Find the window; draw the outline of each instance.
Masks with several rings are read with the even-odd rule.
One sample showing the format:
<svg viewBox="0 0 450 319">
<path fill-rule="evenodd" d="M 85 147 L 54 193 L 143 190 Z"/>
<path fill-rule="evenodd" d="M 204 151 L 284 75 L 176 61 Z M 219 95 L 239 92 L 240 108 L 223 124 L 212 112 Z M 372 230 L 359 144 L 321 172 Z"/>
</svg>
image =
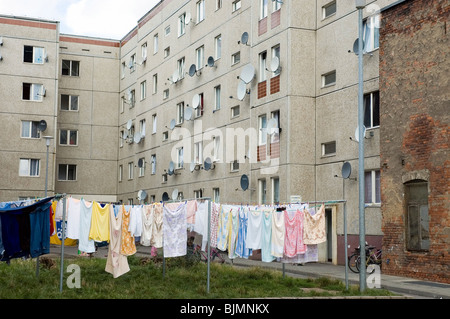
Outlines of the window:
<svg viewBox="0 0 450 319">
<path fill-rule="evenodd" d="M 179 124 L 183 123 L 184 119 L 184 102 L 182 102 L 177 104 L 177 124 Z"/>
<path fill-rule="evenodd" d="M 200 190 L 194 190 L 194 198 L 201 198 L 203 197 L 202 190 L 203 189 L 198 189 Z"/>
<path fill-rule="evenodd" d="M 271 130 L 271 132 L 267 132 L 270 134 L 271 138 L 271 143 L 274 143 L 279 142 L 280 124 L 280 111 L 278 110 L 271 112 L 271 118 L 275 120 L 277 124 L 277 128 Z"/>
<path fill-rule="evenodd" d="M 327 18 L 336 13 L 337 5 L 336 1 L 333 1 L 322 7 L 322 17 L 323 19 Z"/>
<path fill-rule="evenodd" d="M 272 1 L 273 7 L 273 12 L 277 11 L 277 10 L 281 9 L 282 0 L 274 0 Z"/>
<path fill-rule="evenodd" d="M 202 46 L 196 49 L 196 62 L 197 70 L 199 70 L 203 68 L 204 62 L 204 46 Z"/>
<path fill-rule="evenodd" d="M 216 10 L 218 10 L 222 8 L 222 0 L 216 0 Z"/>
<path fill-rule="evenodd" d="M 333 71 L 322 75 L 322 87 L 331 86 L 329 85 L 334 85 L 336 82 L 336 72 L 335 70 Z"/>
<path fill-rule="evenodd" d="M 177 164 L 176 168 L 178 169 L 182 169 L 184 164 L 183 157 L 184 149 L 185 148 L 181 147 L 177 149 Z"/>
<path fill-rule="evenodd" d="M 404 184 L 405 190 L 405 201 L 407 218 L 406 229 L 406 233 L 407 239 L 406 244 L 408 250 L 428 250 L 430 245 L 429 226 L 428 195 L 428 182 L 421 180 L 414 180 Z"/>
<path fill-rule="evenodd" d="M 60 145 L 64 145 L 77 146 L 77 139 L 78 131 L 74 130 L 60 130 L 60 136 L 59 143 Z"/>
<path fill-rule="evenodd" d="M 377 14 L 367 18 L 363 23 L 363 34 L 364 48 L 364 52 L 370 52 L 374 50 L 379 48 L 379 36 L 380 20 L 380 16 L 381 15 Z"/>
<path fill-rule="evenodd" d="M 186 30 L 186 13 L 183 13 L 183 14 L 179 16 L 178 21 L 178 37 L 179 37 L 185 34 Z"/>
<path fill-rule="evenodd" d="M 123 178 L 123 165 L 119 165 L 118 180 L 120 182 L 122 182 Z"/>
<path fill-rule="evenodd" d="M 76 172 L 77 166 L 75 165 L 63 164 L 59 164 L 58 167 L 58 181 L 75 181 L 77 176 L 76 177 Z"/>
<path fill-rule="evenodd" d="M 23 100 L 36 101 L 42 101 L 43 99 L 45 89 L 44 88 L 42 84 L 23 83 L 22 98 Z"/>
<path fill-rule="evenodd" d="M 128 165 L 128 179 L 131 180 L 134 178 L 134 164 L 133 162 L 129 162 Z"/>
<path fill-rule="evenodd" d="M 157 92 L 157 90 L 158 76 L 159 75 L 155 74 L 153 76 L 153 85 L 152 94 L 156 94 Z"/>
<path fill-rule="evenodd" d="M 379 204 L 381 203 L 380 190 L 380 170 L 372 170 L 370 171 L 366 171 L 365 174 L 365 204 L 368 205 Z"/>
<path fill-rule="evenodd" d="M 156 174 L 156 154 L 152 154 L 154 155 L 151 155 L 151 173 L 152 175 Z"/>
<path fill-rule="evenodd" d="M 171 35 L 170 34 L 171 30 L 170 25 L 166 27 L 165 30 L 165 36 Z"/>
<path fill-rule="evenodd" d="M 155 34 L 153 40 L 153 54 L 156 54 L 158 52 L 159 42 L 159 38 L 158 34 Z"/>
<path fill-rule="evenodd" d="M 79 76 L 80 61 L 65 60 L 62 60 L 62 75 L 73 76 Z"/>
<path fill-rule="evenodd" d="M 239 116 L 240 112 L 240 106 L 238 105 L 231 108 L 231 116 L 232 118 L 237 117 Z"/>
<path fill-rule="evenodd" d="M 379 91 L 377 91 L 364 95 L 364 124 L 366 128 L 370 128 L 379 127 L 380 123 L 379 102 Z"/>
<path fill-rule="evenodd" d="M 167 99 L 169 96 L 169 89 L 167 89 L 163 91 L 163 99 Z"/>
<path fill-rule="evenodd" d="M 169 137 L 169 135 L 168 131 L 164 131 L 166 132 L 163 132 L 163 141 L 167 141 Z"/>
<path fill-rule="evenodd" d="M 146 89 L 147 85 L 146 81 L 142 81 L 144 82 L 141 82 L 140 86 L 141 94 L 140 99 L 143 100 L 145 99 L 147 94 L 146 91 L 147 91 Z"/>
<path fill-rule="evenodd" d="M 240 51 L 235 53 L 234 53 L 231 58 L 232 62 L 231 60 L 232 65 L 236 64 L 240 62 Z"/>
<path fill-rule="evenodd" d="M 201 0 L 196 3 L 197 16 L 197 24 L 205 19 L 205 0 Z"/>
<path fill-rule="evenodd" d="M 122 69 L 121 78 L 124 79 L 125 77 L 126 63 L 124 62 L 122 62 Z"/>
<path fill-rule="evenodd" d="M 152 117 L 152 134 L 155 134 L 157 131 L 157 114 L 153 114 Z"/>
<path fill-rule="evenodd" d="M 215 162 L 220 160 L 221 151 L 220 136 L 215 136 L 214 135 L 213 140 L 214 145 L 213 143 L 214 148 L 213 161 Z"/>
<path fill-rule="evenodd" d="M 162 183 L 167 183 L 168 179 L 168 175 L 167 174 L 163 174 L 162 177 Z"/>
<path fill-rule="evenodd" d="M 336 153 L 336 141 L 332 141 L 334 142 L 323 143 L 322 146 L 322 156 L 326 156 L 335 155 Z"/>
<path fill-rule="evenodd" d="M 131 55 L 129 63 L 130 72 L 134 72 L 135 71 L 136 59 L 136 54 L 132 54 L 134 55 Z"/>
<path fill-rule="evenodd" d="M 142 43 L 141 49 L 142 63 L 146 62 L 147 58 L 147 45 L 146 41 L 143 45 Z"/>
<path fill-rule="evenodd" d="M 265 51 L 259 54 L 259 82 L 262 82 L 266 80 L 266 70 L 267 52 Z"/>
<path fill-rule="evenodd" d="M 185 72 L 185 56 L 177 61 L 177 64 L 178 76 L 180 80 L 184 78 Z"/>
<path fill-rule="evenodd" d="M 239 164 L 238 160 L 233 160 L 235 161 L 231 162 L 231 171 L 238 171 L 239 169 Z"/>
<path fill-rule="evenodd" d="M 24 138 L 40 138 L 40 133 L 39 126 L 40 122 L 36 121 L 22 121 L 22 128 L 21 137 Z"/>
<path fill-rule="evenodd" d="M 214 109 L 215 111 L 220 110 L 221 106 L 221 86 L 219 85 L 214 88 L 215 96 L 215 104 Z"/>
<path fill-rule="evenodd" d="M 74 95 L 70 95 L 62 94 L 61 97 L 61 107 L 60 105 L 61 110 L 68 111 L 78 111 L 79 107 L 78 105 L 79 103 L 79 96 Z"/>
<path fill-rule="evenodd" d="M 280 45 L 279 45 L 272 47 L 272 58 L 278 57 L 278 58 L 280 62 Z M 280 73 L 280 67 L 273 73 L 273 77 L 278 76 Z"/>
<path fill-rule="evenodd" d="M 164 49 L 164 58 L 167 58 L 170 54 L 170 46 Z"/>
<path fill-rule="evenodd" d="M 140 158 L 138 163 L 139 165 L 139 162 L 143 164 L 140 166 L 139 167 L 139 177 L 144 177 L 145 175 L 145 158 Z"/>
<path fill-rule="evenodd" d="M 146 133 L 146 121 L 147 120 L 144 119 L 140 120 L 139 125 L 139 131 L 141 135 L 142 138 L 144 138 Z"/>
<path fill-rule="evenodd" d="M 219 36 L 216 36 L 214 41 L 215 43 L 215 58 L 216 60 L 221 58 L 221 54 L 222 40 L 221 35 L 217 35 Z"/>
<path fill-rule="evenodd" d="M 195 164 L 202 164 L 203 162 L 203 144 L 202 142 L 198 142 L 194 144 L 194 160 Z"/>
<path fill-rule="evenodd" d="M 124 143 L 124 140 L 126 140 L 125 133 L 125 131 L 123 130 L 120 131 L 119 142 L 119 147 L 123 147 Z"/>
<path fill-rule="evenodd" d="M 213 188 L 213 201 L 216 203 L 220 203 L 220 192 L 219 188 Z"/>
<path fill-rule="evenodd" d="M 203 93 L 200 93 L 199 96 L 199 105 L 195 110 L 195 117 L 199 117 L 203 115 L 204 99 Z"/>
<path fill-rule="evenodd" d="M 280 200 L 279 191 L 279 187 L 280 183 L 279 182 L 279 178 L 277 177 L 271 179 L 272 181 L 272 203 L 275 204 L 279 204 Z"/>
<path fill-rule="evenodd" d="M 259 137 L 259 145 L 265 145 L 267 141 L 267 130 L 266 132 L 267 124 L 267 119 L 265 114 L 260 116 L 259 116 L 258 120 L 259 124 L 259 131 L 258 129 Z"/>
<path fill-rule="evenodd" d="M 259 182 L 258 183 L 259 187 L 258 186 L 259 192 L 259 204 L 266 204 L 266 181 L 265 179 L 261 179 L 257 181 Z"/>
<path fill-rule="evenodd" d="M 39 64 L 43 64 L 45 60 L 45 49 L 41 47 L 25 46 L 24 47 L 24 53 L 23 62 L 30 63 Z"/>
<path fill-rule="evenodd" d="M 268 0 L 260 0 L 260 19 L 264 19 L 268 14 Z"/>
<path fill-rule="evenodd" d="M 241 8 L 241 0 L 235 0 L 237 1 L 233 1 L 232 6 L 232 12 L 234 12 L 239 9 Z"/>
<path fill-rule="evenodd" d="M 130 91 L 129 96 L 129 100 L 130 108 L 134 107 L 135 106 L 136 96 L 135 91 L 134 89 Z"/>
<path fill-rule="evenodd" d="M 19 170 L 19 176 L 39 176 L 40 159 L 20 159 Z"/>
</svg>

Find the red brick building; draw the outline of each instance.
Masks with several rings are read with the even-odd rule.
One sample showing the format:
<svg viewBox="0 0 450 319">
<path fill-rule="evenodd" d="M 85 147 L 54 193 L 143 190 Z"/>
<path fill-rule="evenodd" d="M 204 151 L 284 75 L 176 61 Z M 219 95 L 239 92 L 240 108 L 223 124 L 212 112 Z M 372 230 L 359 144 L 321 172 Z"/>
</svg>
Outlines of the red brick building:
<svg viewBox="0 0 450 319">
<path fill-rule="evenodd" d="M 383 10 L 380 31 L 380 145 L 383 248 L 383 273 L 450 283 L 450 202 L 449 198 L 450 164 L 449 148 L 450 90 L 450 23 L 449 19 L 450 0 L 407 0 L 397 2 Z"/>
</svg>

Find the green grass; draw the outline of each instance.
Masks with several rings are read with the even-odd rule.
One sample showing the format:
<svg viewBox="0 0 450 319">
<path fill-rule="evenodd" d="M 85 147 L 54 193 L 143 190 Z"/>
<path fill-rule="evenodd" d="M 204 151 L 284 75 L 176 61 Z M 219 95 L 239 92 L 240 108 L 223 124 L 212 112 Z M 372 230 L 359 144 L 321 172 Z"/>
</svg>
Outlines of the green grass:
<svg viewBox="0 0 450 319">
<path fill-rule="evenodd" d="M 285 277 L 278 271 L 254 267 L 250 268 L 238 268 L 224 264 L 211 263 L 210 274 L 210 294 L 206 293 L 207 267 L 204 263 L 192 262 L 183 257 L 167 259 L 165 277 L 163 278 L 162 263 L 150 259 L 131 256 L 128 260 L 131 271 L 115 279 L 105 271 L 106 259 L 92 258 L 86 258 L 64 259 L 64 270 L 63 293 L 59 292 L 60 282 L 60 259 L 55 259 L 53 265 L 41 265 L 38 279 L 36 275 L 36 259 L 20 260 L 12 260 L 10 265 L 0 262 L 0 299 L 52 299 L 56 298 L 77 299 L 170 299 L 235 298 L 293 297 L 330 296 L 361 296 L 357 286 L 353 286 L 346 290 L 344 285 L 341 281 L 327 278 L 305 279 Z M 80 266 L 81 272 L 81 288 L 68 288 L 66 281 L 70 273 L 66 273 L 68 264 L 76 264 Z M 389 291 L 381 289 L 368 290 L 364 295 L 392 295 Z M 41 262 L 46 259 L 41 256 Z"/>
</svg>

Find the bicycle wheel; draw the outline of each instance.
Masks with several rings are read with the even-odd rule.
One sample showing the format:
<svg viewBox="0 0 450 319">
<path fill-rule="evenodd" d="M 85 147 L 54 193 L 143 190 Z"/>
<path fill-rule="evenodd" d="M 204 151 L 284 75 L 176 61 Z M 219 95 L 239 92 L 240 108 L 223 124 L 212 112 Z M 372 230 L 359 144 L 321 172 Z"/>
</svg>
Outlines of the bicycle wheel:
<svg viewBox="0 0 450 319">
<path fill-rule="evenodd" d="M 348 258 L 348 266 L 351 271 L 355 273 L 359 273 L 359 267 L 358 262 L 359 264 L 360 256 L 356 253 L 352 255 Z"/>
</svg>

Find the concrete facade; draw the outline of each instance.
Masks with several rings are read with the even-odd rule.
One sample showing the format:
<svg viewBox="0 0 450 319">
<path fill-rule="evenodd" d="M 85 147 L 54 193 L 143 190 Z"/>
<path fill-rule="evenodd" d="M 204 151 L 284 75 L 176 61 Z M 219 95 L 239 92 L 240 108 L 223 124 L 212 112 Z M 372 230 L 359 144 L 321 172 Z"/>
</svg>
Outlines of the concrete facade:
<svg viewBox="0 0 450 319">
<path fill-rule="evenodd" d="M 403 2 L 383 12 L 382 29 L 380 40 L 381 157 L 382 169 L 381 179 L 383 224 L 383 256 L 386 260 L 383 273 L 449 283 L 450 206 L 449 195 L 450 166 L 449 155 L 449 94 L 450 90 L 448 79 L 450 64 L 448 60 L 449 50 L 449 18 L 450 6 L 448 1 L 419 0 Z"/>
</svg>

